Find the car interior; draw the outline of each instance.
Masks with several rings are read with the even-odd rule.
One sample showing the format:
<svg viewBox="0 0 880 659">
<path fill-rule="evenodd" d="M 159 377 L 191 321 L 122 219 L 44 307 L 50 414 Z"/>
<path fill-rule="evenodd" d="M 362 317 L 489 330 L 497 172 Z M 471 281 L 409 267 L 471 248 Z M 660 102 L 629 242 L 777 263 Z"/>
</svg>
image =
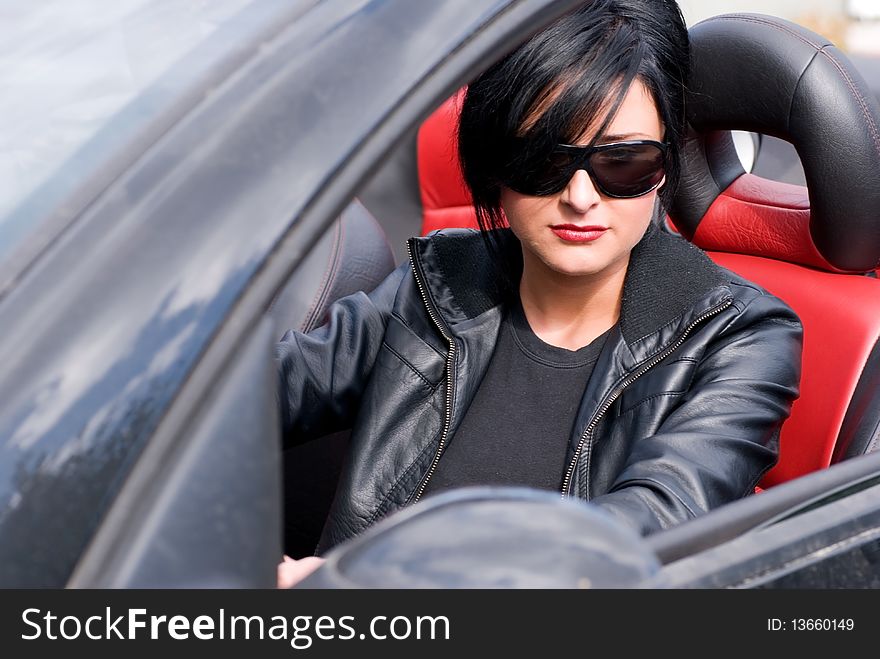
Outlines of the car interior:
<svg viewBox="0 0 880 659">
<path fill-rule="evenodd" d="M 880 287 L 876 276 L 880 257 L 880 188 L 871 180 L 880 169 L 880 115 L 875 98 L 847 58 L 826 39 L 786 21 L 756 14 L 716 16 L 691 28 L 694 67 L 688 113 L 692 130 L 686 150 L 682 182 L 664 227 L 705 250 L 718 264 L 754 281 L 787 302 L 803 320 L 804 342 L 801 394 L 781 432 L 779 464 L 763 477 L 759 491 L 876 450 L 880 444 Z M 408 236 L 453 227 L 476 227 L 475 215 L 457 166 L 455 136 L 460 90 L 444 102 L 390 154 L 277 298 L 272 310 L 279 338 L 288 327 L 306 331 L 319 325 L 330 303 L 356 290 L 370 290 L 405 259 L 404 241 Z M 293 558 L 312 554 L 328 509 L 345 451 L 346 432 L 284 451 L 286 550 Z M 734 148 L 730 130 L 750 131 L 790 142 L 798 152 L 808 186 L 776 182 L 745 171 Z"/>
</svg>

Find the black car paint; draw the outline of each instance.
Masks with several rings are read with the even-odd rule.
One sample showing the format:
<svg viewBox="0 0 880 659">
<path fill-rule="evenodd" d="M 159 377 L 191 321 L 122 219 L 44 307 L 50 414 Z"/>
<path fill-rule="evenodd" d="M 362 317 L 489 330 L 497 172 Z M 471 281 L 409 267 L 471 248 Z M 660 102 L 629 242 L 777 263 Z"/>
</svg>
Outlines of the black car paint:
<svg viewBox="0 0 880 659">
<path fill-rule="evenodd" d="M 572 0 L 458 0 L 440 3 L 415 3 L 399 0 L 345 0 L 312 4 L 309 11 L 280 28 L 275 37 L 243 49 L 251 54 L 229 77 L 202 89 L 199 101 L 140 154 L 106 177 L 107 186 L 84 206 L 7 291 L 0 304 L 0 363 L 0 507 L 0 584 L 7 586 L 59 586 L 65 584 L 119 491 L 139 465 L 139 457 L 164 418 L 174 420 L 173 404 L 206 360 L 226 361 L 211 345 L 237 350 L 295 265 L 406 125 L 411 127 L 483 62 L 577 3 Z M 276 249 L 284 260 L 267 266 Z M 224 331 L 239 339 L 223 343 Z"/>
</svg>

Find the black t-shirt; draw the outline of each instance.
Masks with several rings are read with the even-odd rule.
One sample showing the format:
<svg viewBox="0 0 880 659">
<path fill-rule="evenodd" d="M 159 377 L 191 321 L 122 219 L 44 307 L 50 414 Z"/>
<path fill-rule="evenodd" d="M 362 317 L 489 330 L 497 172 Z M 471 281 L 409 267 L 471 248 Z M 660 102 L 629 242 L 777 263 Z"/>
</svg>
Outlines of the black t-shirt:
<svg viewBox="0 0 880 659">
<path fill-rule="evenodd" d="M 487 371 L 458 429 L 450 440 L 434 474 L 426 487 L 426 494 L 469 485 L 517 485 L 549 490 L 560 490 L 564 473 L 568 441 L 582 396 L 598 356 L 610 330 L 586 346 L 574 351 L 547 344 L 535 335 L 528 323 L 520 302 L 516 300 L 509 308 L 502 321 L 498 339 Z"/>
</svg>

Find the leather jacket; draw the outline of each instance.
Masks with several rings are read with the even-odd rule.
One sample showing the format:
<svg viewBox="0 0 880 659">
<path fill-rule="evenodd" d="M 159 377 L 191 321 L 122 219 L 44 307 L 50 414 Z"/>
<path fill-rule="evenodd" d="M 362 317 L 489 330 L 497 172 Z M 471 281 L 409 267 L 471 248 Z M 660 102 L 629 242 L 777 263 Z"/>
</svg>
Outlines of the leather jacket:
<svg viewBox="0 0 880 659">
<path fill-rule="evenodd" d="M 682 239 L 651 227 L 632 253 L 624 284 L 620 319 L 606 341 L 580 403 L 569 444 L 561 496 L 575 496 L 603 507 L 643 534 L 665 528 L 751 493 L 763 474 L 776 463 L 779 429 L 798 393 L 802 337 L 801 323 L 791 309 L 761 288 L 712 263 L 704 253 Z M 349 454 L 317 552 L 352 537 L 391 512 L 418 501 L 470 403 L 489 364 L 501 324 L 504 295 L 479 231 L 456 229 L 409 240 L 410 262 L 403 264 L 370 294 L 358 293 L 339 300 L 330 309 L 326 324 L 308 334 L 288 331 L 276 348 L 281 380 L 280 405 L 286 442 L 304 441 L 351 427 Z M 508 229 L 495 234 L 503 249 L 518 254 L 519 242 Z"/>
</svg>

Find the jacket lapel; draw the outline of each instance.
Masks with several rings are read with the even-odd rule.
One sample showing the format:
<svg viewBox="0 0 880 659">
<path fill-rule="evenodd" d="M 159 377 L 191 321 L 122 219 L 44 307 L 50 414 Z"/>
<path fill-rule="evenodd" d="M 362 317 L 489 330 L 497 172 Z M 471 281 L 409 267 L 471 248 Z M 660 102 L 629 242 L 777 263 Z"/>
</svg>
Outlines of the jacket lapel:
<svg viewBox="0 0 880 659">
<path fill-rule="evenodd" d="M 643 238 L 633 250 L 624 283 L 620 320 L 606 340 L 582 399 L 570 439 L 569 462 L 587 427 L 616 389 L 640 366 L 670 346 L 695 319 L 729 295 L 728 278 L 703 252 L 683 239 L 666 233 L 651 225 Z M 470 402 L 489 364 L 499 331 L 505 290 L 499 281 L 498 271 L 478 230 L 442 230 L 413 242 L 413 258 L 418 259 L 431 302 L 460 348 L 455 377 L 457 389 L 455 401 Z M 506 261 L 521 269 L 521 246 L 510 230 L 500 230 L 494 237 Z M 454 404 L 453 428 L 457 426 L 465 405 Z"/>
</svg>

